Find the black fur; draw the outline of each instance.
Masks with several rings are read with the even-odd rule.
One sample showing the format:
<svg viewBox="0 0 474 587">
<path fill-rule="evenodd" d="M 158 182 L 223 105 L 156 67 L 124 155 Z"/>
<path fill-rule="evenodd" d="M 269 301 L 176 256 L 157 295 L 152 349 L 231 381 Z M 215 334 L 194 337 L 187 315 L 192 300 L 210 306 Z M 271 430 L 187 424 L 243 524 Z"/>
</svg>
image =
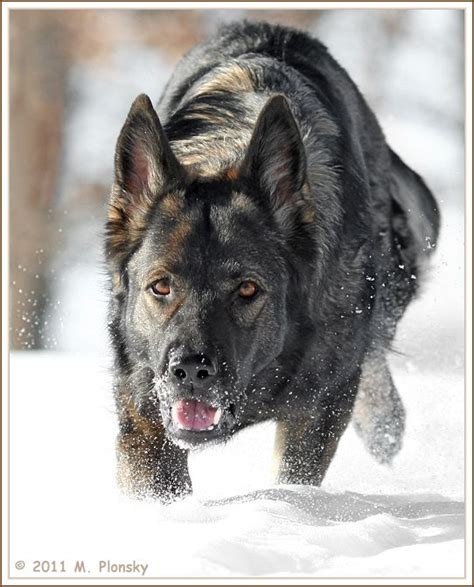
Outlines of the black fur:
<svg viewBox="0 0 474 587">
<path fill-rule="evenodd" d="M 421 179 L 389 149 L 375 117 L 352 81 L 321 43 L 301 32 L 264 23 L 243 23 L 225 27 L 213 38 L 193 49 L 178 65 L 157 108 L 163 127 L 146 96 L 136 99 L 117 143 L 116 173 L 107 228 L 106 251 L 111 277 L 110 331 L 115 354 L 116 394 L 121 430 L 118 444 L 120 481 L 130 492 L 167 498 L 190 490 L 185 454 L 187 449 L 224 439 L 250 424 L 272 418 L 278 422 L 277 451 L 281 459 L 278 475 L 281 482 L 320 483 L 353 412 L 356 427 L 370 451 L 384 463 L 400 449 L 405 414 L 385 361 L 398 321 L 417 290 L 425 259 L 436 243 L 440 220 L 435 200 Z M 210 431 L 178 429 L 171 408 L 184 400 L 223 410 L 221 421 Z M 242 288 L 256 285 L 256 295 L 242 296 Z"/>
</svg>

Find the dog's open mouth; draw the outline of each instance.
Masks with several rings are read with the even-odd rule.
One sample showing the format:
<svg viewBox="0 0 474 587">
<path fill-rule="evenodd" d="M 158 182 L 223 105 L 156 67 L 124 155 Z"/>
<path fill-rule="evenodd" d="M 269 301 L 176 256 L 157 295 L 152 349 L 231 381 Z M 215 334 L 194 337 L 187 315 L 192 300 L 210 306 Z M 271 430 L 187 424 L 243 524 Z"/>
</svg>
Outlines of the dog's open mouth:
<svg viewBox="0 0 474 587">
<path fill-rule="evenodd" d="M 198 400 L 192 399 L 176 401 L 172 406 L 171 410 L 171 414 L 173 422 L 178 429 L 196 432 L 206 431 L 210 431 L 219 425 L 223 412 L 221 408 L 212 406 Z"/>
<path fill-rule="evenodd" d="M 211 443 L 219 442 L 229 437 L 236 426 L 236 408 L 234 404 L 210 404 L 201 399 L 187 398 L 172 401 L 171 405 L 161 404 L 163 422 L 172 441 L 182 448 L 189 449 Z"/>
</svg>

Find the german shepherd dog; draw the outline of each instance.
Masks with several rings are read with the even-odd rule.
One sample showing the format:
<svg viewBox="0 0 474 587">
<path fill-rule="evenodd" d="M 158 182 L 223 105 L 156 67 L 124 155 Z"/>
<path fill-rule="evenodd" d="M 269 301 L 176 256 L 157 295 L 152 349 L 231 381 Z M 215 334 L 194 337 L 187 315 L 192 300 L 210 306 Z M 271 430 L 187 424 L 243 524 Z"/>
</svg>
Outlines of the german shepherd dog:
<svg viewBox="0 0 474 587">
<path fill-rule="evenodd" d="M 155 111 L 147 95 L 135 98 L 116 145 L 115 172 L 106 228 L 106 255 L 111 287 L 110 333 L 115 356 L 115 393 L 120 429 L 117 443 L 119 484 L 131 494 L 168 500 L 191 491 L 186 451 L 225 440 L 252 423 L 276 420 L 277 481 L 285 483 L 320 485 L 351 417 L 365 445 L 379 462 L 390 462 L 401 446 L 405 413 L 386 361 L 399 319 L 417 290 L 425 261 L 437 241 L 439 218 L 436 202 L 423 180 L 388 147 L 376 118 L 353 82 L 320 42 L 297 30 L 263 23 L 241 23 L 223 27 L 218 34 L 190 51 L 178 65 Z"/>
</svg>

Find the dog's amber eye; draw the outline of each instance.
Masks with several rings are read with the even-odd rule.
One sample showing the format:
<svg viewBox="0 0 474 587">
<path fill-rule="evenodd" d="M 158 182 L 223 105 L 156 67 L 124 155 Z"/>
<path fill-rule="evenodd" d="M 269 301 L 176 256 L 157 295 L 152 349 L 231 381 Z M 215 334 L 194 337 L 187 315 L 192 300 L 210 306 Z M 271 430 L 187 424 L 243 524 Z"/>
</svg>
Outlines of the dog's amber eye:
<svg viewBox="0 0 474 587">
<path fill-rule="evenodd" d="M 239 297 L 247 299 L 253 298 L 257 294 L 258 290 L 257 284 L 254 282 L 249 280 L 245 280 L 247 281 L 242 282 L 239 288 Z"/>
<path fill-rule="evenodd" d="M 151 285 L 151 289 L 154 295 L 157 296 L 166 296 L 170 294 L 171 290 L 169 282 L 169 280 L 165 278 L 159 280 Z"/>
</svg>

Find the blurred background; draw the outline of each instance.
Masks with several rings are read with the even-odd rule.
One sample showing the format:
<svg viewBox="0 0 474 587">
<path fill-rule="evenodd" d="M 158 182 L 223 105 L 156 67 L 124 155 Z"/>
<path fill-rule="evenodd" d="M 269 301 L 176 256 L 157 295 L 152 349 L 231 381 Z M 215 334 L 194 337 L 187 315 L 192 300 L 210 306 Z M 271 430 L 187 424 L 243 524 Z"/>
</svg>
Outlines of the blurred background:
<svg viewBox="0 0 474 587">
<path fill-rule="evenodd" d="M 459 10 L 194 10 L 10 10 L 10 187 L 10 340 L 12 349 L 45 349 L 97 354 L 107 352 L 105 275 L 102 259 L 102 235 L 107 198 L 112 179 L 114 144 L 134 96 L 145 91 L 156 103 L 178 59 L 202 38 L 214 32 L 220 23 L 244 18 L 261 19 L 298 27 L 321 39 L 354 79 L 376 113 L 392 147 L 423 176 L 436 195 L 451 229 L 446 232 L 444 264 L 449 265 L 444 273 L 446 290 L 439 292 L 446 309 L 446 295 L 451 310 L 432 325 L 430 336 L 441 335 L 450 353 L 445 365 L 461 367 L 463 350 L 463 290 L 464 120 L 464 62 L 463 11 Z M 411 343 L 418 354 L 423 350 L 424 334 Z"/>
</svg>

